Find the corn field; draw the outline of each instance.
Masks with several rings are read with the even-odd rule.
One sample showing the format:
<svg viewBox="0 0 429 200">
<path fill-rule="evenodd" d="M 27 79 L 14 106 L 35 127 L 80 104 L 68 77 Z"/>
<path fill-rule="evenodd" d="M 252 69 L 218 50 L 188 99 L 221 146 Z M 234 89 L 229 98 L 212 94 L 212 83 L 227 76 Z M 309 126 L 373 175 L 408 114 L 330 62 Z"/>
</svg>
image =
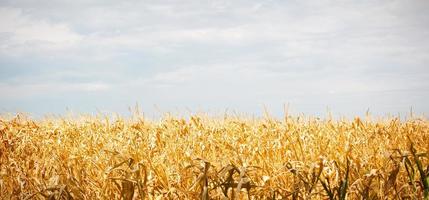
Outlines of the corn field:
<svg viewBox="0 0 429 200">
<path fill-rule="evenodd" d="M 429 199 L 429 123 L 426 118 L 411 117 L 405 120 L 393 117 L 374 119 L 369 116 L 363 118 L 341 119 L 289 116 L 279 119 L 270 117 L 258 118 L 230 116 L 212 117 L 202 114 L 189 117 L 166 116 L 159 120 L 149 120 L 140 115 L 129 117 L 108 117 L 103 115 L 70 117 L 54 117 L 35 120 L 25 115 L 7 116 L 0 117 L 0 199 L 213 199 Z"/>
</svg>

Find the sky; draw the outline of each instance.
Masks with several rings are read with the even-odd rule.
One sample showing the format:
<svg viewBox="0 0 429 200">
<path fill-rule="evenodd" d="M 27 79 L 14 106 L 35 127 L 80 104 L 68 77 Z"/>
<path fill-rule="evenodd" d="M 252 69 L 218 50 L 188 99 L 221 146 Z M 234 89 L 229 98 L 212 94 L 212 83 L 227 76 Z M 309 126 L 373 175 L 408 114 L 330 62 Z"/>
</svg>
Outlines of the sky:
<svg viewBox="0 0 429 200">
<path fill-rule="evenodd" d="M 49 114 L 82 113 L 129 113 L 129 108 L 138 104 L 142 112 L 149 116 L 167 112 L 178 113 L 189 113 L 202 112 L 213 113 L 232 112 L 259 115 L 266 110 L 274 115 L 282 115 L 286 104 L 291 113 L 322 116 L 329 112 L 340 115 L 350 116 L 361 115 L 368 111 L 374 115 L 405 114 L 411 111 L 428 116 L 429 107 L 429 0 L 364 0 L 360 1 L 302 0 L 227 0 L 142 1 L 76 0 L 72 1 L 22 0 L 0 0 L 0 113 L 11 113 L 24 112 L 38 117 Z"/>
</svg>

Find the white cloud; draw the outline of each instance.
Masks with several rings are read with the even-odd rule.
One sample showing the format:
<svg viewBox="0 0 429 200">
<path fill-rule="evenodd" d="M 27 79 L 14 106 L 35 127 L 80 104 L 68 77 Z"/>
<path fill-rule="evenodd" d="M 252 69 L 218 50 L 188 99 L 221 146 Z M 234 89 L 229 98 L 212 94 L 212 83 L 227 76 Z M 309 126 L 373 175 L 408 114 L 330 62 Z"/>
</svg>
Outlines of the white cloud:
<svg viewBox="0 0 429 200">
<path fill-rule="evenodd" d="M 22 1 L 1 3 L 0 17 L 0 71 L 13 76 L 0 81 L 4 83 L 0 91 L 21 98 L 15 94 L 27 91 L 65 91 L 111 92 L 112 96 L 125 93 L 136 99 L 146 97 L 150 92 L 157 105 L 187 102 L 193 106 L 197 101 L 223 106 L 230 102 L 238 105 L 247 100 L 248 104 L 270 102 L 276 103 L 290 99 L 298 99 L 308 103 L 324 97 L 326 101 L 313 104 L 324 107 L 327 102 L 334 104 L 342 95 L 359 94 L 365 101 L 347 98 L 344 108 L 351 107 L 355 103 L 375 101 L 370 94 L 397 91 L 398 102 L 403 102 L 407 95 L 402 91 L 415 90 L 423 94 L 429 86 L 428 69 L 426 65 L 429 61 L 429 16 L 425 13 L 429 6 L 428 1 L 329 1 L 271 1 L 196 1 L 178 2 L 174 1 L 130 2 L 83 2 L 70 4 L 66 2 L 42 2 L 34 3 Z M 23 68 L 12 68 L 23 65 L 35 68 L 34 73 L 24 73 Z M 16 83 L 25 78 L 31 79 L 12 87 L 8 81 Z M 222 103 L 216 104 L 218 99 L 231 99 Z M 141 92 L 134 94 L 127 88 Z M 413 104 L 422 105 L 416 99 Z M 28 92 L 27 97 L 37 93 Z"/>
<path fill-rule="evenodd" d="M 2 97 L 7 99 L 20 98 L 25 98 L 49 96 L 55 96 L 72 92 L 87 92 L 91 93 L 98 92 L 103 92 L 107 91 L 111 88 L 110 84 L 99 82 L 89 82 L 87 83 L 46 83 L 24 84 L 0 84 L 0 93 L 3 93 Z"/>
<path fill-rule="evenodd" d="M 97 91 L 105 91 L 109 89 L 111 87 L 107 84 L 103 83 L 84 83 L 82 84 L 76 84 L 71 87 L 71 88 L 75 90 L 92 91 L 96 92 Z"/>
<path fill-rule="evenodd" d="M 4 35 L 1 42 L 2 44 L 0 49 L 0 53 L 5 54 L 15 54 L 25 52 L 49 51 L 59 50 L 70 47 L 78 42 L 82 39 L 82 36 L 74 32 L 65 24 L 57 24 L 51 23 L 45 20 L 34 19 L 24 14 L 21 9 L 0 7 L 0 34 Z"/>
</svg>

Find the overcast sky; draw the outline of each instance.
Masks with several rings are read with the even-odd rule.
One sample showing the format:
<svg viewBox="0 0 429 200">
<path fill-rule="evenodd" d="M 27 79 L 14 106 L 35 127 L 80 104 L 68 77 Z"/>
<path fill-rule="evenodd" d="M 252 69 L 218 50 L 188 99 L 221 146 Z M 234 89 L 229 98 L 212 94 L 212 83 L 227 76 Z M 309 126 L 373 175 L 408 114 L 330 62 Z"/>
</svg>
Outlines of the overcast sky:
<svg viewBox="0 0 429 200">
<path fill-rule="evenodd" d="M 262 113 L 264 106 L 275 115 L 281 115 L 284 104 L 288 104 L 292 113 L 304 113 L 314 115 L 324 115 L 329 110 L 336 114 L 351 115 L 361 115 L 368 109 L 376 115 L 407 113 L 412 108 L 417 113 L 429 114 L 429 0 L 343 1 L 315 0 L 265 0 L 211 1 L 207 0 L 165 1 L 90 1 L 0 0 L 0 113 L 24 112 L 39 116 L 50 113 L 63 114 L 68 110 L 87 113 L 102 112 L 128 113 L 128 107 L 138 103 L 147 116 L 162 112 L 193 112 L 202 111 L 218 113 L 226 110 L 254 114 Z"/>
</svg>

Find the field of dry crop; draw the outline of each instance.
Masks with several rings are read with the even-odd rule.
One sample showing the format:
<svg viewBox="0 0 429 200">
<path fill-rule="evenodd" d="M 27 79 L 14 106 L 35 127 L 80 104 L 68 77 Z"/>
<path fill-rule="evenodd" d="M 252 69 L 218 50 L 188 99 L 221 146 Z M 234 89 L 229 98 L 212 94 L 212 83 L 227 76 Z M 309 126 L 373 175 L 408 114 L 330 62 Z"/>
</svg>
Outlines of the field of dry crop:
<svg viewBox="0 0 429 200">
<path fill-rule="evenodd" d="M 12 117 L 0 117 L 0 199 L 279 199 L 427 199 L 429 190 L 429 121 L 424 118 L 411 118 L 403 121 L 396 118 L 372 119 L 322 119 L 300 116 L 277 119 L 268 117 L 261 119 L 229 116 L 221 117 L 208 117 L 204 115 L 196 115 L 186 119 L 167 116 L 158 121 L 148 120 L 138 116 L 127 118 L 98 116 L 64 117 L 36 120 L 20 115 Z"/>
</svg>

